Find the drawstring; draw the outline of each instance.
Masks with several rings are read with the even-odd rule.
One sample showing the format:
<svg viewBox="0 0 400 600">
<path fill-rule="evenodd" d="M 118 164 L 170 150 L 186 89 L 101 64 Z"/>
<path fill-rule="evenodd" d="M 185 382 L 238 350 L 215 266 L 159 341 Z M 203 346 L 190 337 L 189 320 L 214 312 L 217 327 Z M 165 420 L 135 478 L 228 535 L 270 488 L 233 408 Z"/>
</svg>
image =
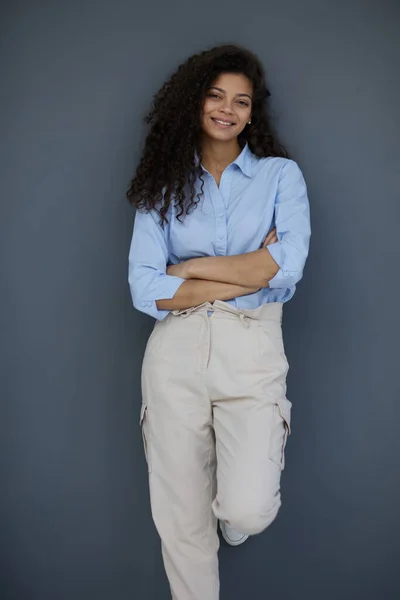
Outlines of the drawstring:
<svg viewBox="0 0 400 600">
<path fill-rule="evenodd" d="M 206 344 L 206 353 L 205 360 L 203 366 L 204 369 L 207 369 L 209 365 L 210 358 L 211 352 L 211 322 L 210 324 L 211 315 L 209 316 L 208 312 L 203 312 L 202 314 L 204 317 L 206 324 L 206 337 L 207 335 Z"/>
<path fill-rule="evenodd" d="M 229 313 L 239 317 L 241 321 L 246 328 L 250 328 L 251 317 L 235 309 L 231 310 L 227 307 L 223 306 L 215 306 L 208 302 L 207 302 L 199 306 L 181 310 L 172 311 L 173 314 L 180 317 L 185 318 L 189 317 L 195 311 L 199 313 L 205 321 L 206 332 L 206 353 L 202 369 L 208 369 L 211 353 L 211 325 L 210 320 L 213 314 L 216 310 Z"/>
<path fill-rule="evenodd" d="M 249 317 L 243 313 L 240 313 L 240 319 L 242 323 L 243 323 L 246 328 L 249 328 L 250 326 L 250 317 Z"/>
<path fill-rule="evenodd" d="M 179 316 L 183 318 L 187 318 L 195 311 L 199 313 L 202 317 L 205 322 L 206 332 L 206 350 L 205 359 L 202 366 L 203 370 L 208 368 L 211 352 L 211 329 L 209 312 L 214 312 L 213 306 L 209 303 L 205 303 L 199 306 L 186 309 L 173 311 L 173 314 Z"/>
</svg>

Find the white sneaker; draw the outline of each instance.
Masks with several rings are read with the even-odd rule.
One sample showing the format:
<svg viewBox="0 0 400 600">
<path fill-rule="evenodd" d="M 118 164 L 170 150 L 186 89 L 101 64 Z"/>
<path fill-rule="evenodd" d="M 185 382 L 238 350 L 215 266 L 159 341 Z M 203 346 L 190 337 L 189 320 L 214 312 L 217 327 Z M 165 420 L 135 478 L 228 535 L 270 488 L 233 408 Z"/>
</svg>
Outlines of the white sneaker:
<svg viewBox="0 0 400 600">
<path fill-rule="evenodd" d="M 236 546 L 240 545 L 246 541 L 249 537 L 249 535 L 241 533 L 230 527 L 225 523 L 223 521 L 219 521 L 221 532 L 223 537 L 228 544 L 232 546 Z"/>
</svg>

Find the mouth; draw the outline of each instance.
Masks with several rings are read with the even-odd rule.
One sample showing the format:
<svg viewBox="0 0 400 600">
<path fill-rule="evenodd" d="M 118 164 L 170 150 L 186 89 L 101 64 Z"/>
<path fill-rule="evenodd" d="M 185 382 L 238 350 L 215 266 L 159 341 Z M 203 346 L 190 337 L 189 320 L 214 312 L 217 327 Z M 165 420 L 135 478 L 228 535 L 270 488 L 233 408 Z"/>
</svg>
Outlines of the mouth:
<svg viewBox="0 0 400 600">
<path fill-rule="evenodd" d="M 213 118 L 211 116 L 212 121 L 216 124 L 215 125 L 221 128 L 227 128 L 232 127 L 236 124 L 234 122 L 226 120 Z"/>
</svg>

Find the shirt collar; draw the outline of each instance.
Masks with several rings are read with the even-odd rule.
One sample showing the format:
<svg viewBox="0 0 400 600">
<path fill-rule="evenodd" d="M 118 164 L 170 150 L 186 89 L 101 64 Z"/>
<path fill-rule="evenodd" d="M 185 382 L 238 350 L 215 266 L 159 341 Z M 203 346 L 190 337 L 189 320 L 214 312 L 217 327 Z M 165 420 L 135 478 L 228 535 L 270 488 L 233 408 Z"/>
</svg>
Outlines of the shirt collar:
<svg viewBox="0 0 400 600">
<path fill-rule="evenodd" d="M 245 175 L 248 177 L 252 177 L 252 154 L 250 150 L 247 142 L 246 142 L 241 152 L 237 157 L 231 164 L 237 165 L 243 173 Z M 195 163 L 198 167 L 199 164 L 198 155 L 195 151 Z"/>
<path fill-rule="evenodd" d="M 246 176 L 251 177 L 252 175 L 252 165 L 251 152 L 248 146 L 248 142 L 246 142 L 241 152 L 232 164 L 236 164 Z"/>
</svg>

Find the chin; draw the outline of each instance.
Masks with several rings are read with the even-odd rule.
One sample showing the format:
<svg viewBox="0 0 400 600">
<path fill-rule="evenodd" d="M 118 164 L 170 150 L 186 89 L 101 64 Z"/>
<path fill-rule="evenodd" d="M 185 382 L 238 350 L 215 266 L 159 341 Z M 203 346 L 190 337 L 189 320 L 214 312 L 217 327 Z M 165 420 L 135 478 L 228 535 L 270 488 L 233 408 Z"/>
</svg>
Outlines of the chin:
<svg viewBox="0 0 400 600">
<path fill-rule="evenodd" d="M 205 136 L 213 140 L 217 141 L 226 142 L 230 142 L 233 140 L 237 139 L 238 135 L 236 132 L 223 131 L 219 132 L 214 131 L 210 131 L 206 128 L 204 131 Z"/>
</svg>

